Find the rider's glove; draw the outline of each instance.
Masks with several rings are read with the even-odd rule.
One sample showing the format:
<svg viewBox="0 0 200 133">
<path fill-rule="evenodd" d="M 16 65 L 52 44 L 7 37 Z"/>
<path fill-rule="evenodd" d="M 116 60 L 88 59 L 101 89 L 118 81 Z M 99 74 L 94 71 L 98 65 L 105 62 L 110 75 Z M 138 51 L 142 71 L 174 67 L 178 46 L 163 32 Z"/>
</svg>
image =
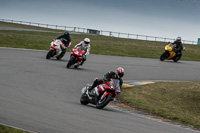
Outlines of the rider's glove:
<svg viewBox="0 0 200 133">
<path fill-rule="evenodd" d="M 83 54 L 82 57 L 84 59 L 86 59 L 86 55 Z"/>
</svg>

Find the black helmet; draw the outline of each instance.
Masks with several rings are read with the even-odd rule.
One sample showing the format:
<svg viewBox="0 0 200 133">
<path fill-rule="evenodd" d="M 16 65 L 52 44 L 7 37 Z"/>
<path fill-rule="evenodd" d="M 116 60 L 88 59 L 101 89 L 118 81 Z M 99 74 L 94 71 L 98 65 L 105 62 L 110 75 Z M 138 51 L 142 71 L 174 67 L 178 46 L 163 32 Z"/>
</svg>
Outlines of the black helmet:
<svg viewBox="0 0 200 133">
<path fill-rule="evenodd" d="M 64 32 L 65 35 L 69 35 L 69 32 L 67 31 Z"/>
<path fill-rule="evenodd" d="M 181 37 L 177 37 L 176 41 L 179 42 L 181 42 Z"/>
</svg>

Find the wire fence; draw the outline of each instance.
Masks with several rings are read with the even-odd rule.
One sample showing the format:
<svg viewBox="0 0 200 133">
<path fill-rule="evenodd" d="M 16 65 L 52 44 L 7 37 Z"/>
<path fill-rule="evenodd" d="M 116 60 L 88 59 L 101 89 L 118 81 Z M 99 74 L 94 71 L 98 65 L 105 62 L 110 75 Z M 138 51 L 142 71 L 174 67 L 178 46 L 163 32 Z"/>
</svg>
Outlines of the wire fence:
<svg viewBox="0 0 200 133">
<path fill-rule="evenodd" d="M 110 36 L 112 37 L 123 38 L 134 39 L 143 40 L 152 41 L 167 42 L 171 42 L 175 40 L 175 39 L 168 38 L 162 37 L 149 36 L 145 35 L 134 34 L 124 33 L 108 31 L 99 30 L 95 30 L 98 31 L 98 35 Z M 52 29 L 63 30 L 67 30 L 71 32 L 85 33 L 89 34 L 91 29 L 77 27 L 63 26 L 57 25 L 45 24 L 32 22 L 20 21 L 16 20 L 0 19 L 0 21 L 14 23 L 22 24 L 27 25 L 40 27 Z M 182 40 L 183 43 L 186 44 L 197 44 L 197 41 Z"/>
</svg>

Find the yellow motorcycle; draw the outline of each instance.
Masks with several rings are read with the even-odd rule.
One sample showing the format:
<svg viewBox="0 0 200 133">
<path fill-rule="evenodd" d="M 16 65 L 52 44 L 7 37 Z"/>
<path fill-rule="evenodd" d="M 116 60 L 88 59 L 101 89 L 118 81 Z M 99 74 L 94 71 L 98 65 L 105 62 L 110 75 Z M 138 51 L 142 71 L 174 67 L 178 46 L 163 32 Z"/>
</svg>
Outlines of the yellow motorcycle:
<svg viewBox="0 0 200 133">
<path fill-rule="evenodd" d="M 162 53 L 160 57 L 160 60 L 163 61 L 166 59 L 168 60 L 172 60 L 171 59 L 175 62 L 179 61 L 182 55 L 182 52 L 183 51 L 185 51 L 185 47 L 184 46 L 181 52 L 179 52 L 177 53 L 172 50 L 177 46 L 175 44 L 169 43 L 165 46 L 165 52 Z"/>
</svg>

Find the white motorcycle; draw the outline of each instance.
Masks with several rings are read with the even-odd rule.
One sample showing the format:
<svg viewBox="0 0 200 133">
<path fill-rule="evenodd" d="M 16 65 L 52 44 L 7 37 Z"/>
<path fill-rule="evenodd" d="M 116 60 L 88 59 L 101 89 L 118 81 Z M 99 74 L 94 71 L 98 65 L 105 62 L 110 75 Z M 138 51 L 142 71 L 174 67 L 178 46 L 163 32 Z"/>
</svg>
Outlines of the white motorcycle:
<svg viewBox="0 0 200 133">
<path fill-rule="evenodd" d="M 49 58 L 55 57 L 59 60 L 60 59 L 65 55 L 65 52 L 62 52 L 62 48 L 61 47 L 65 48 L 64 44 L 60 39 L 56 39 L 52 41 L 51 44 L 50 49 L 47 54 L 46 57 L 46 59 L 51 59 Z M 67 46 L 70 47 L 70 46 L 71 45 Z"/>
</svg>

